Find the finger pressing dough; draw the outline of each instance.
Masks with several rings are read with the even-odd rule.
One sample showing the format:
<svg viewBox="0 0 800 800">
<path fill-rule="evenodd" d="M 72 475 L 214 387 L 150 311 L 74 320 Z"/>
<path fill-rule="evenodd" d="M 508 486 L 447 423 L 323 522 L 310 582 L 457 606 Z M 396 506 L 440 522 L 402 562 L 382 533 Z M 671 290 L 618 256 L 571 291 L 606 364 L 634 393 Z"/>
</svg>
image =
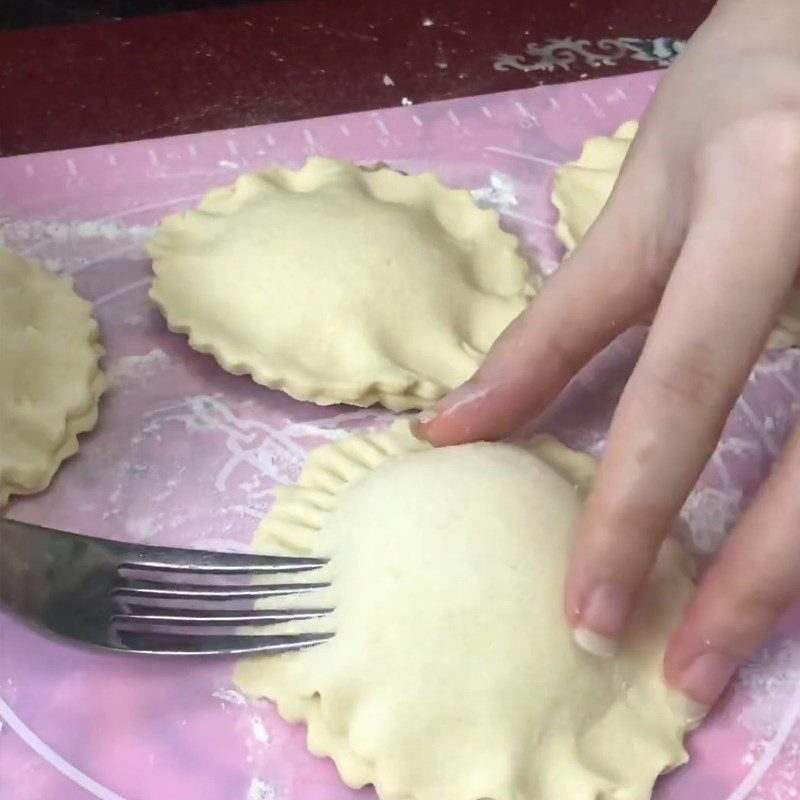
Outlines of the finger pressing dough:
<svg viewBox="0 0 800 800">
<path fill-rule="evenodd" d="M 298 172 L 275 168 L 241 177 L 234 186 L 210 191 L 196 211 L 166 218 L 149 245 L 155 276 L 151 296 L 162 309 L 172 330 L 188 334 L 192 348 L 213 354 L 222 367 L 236 374 L 248 373 L 259 383 L 320 404 L 345 402 L 363 406 L 380 403 L 394 410 L 425 407 L 471 376 L 496 337 L 526 305 L 528 268 L 514 236 L 499 229 L 497 212 L 478 209 L 468 192 L 445 189 L 432 174 L 409 176 L 384 168 L 366 171 L 347 163 L 314 157 Z"/>
<path fill-rule="evenodd" d="M 569 250 L 574 249 L 584 236 L 604 206 L 615 183 L 628 150 L 638 128 L 637 121 L 630 121 L 623 124 L 612 137 L 599 136 L 588 139 L 578 160 L 564 165 L 557 174 L 551 199 L 560 213 L 555 233 Z M 800 346 L 800 291 L 796 290 L 790 295 L 787 305 L 779 318 L 777 327 L 768 341 L 768 347 Z"/>
<path fill-rule="evenodd" d="M 97 419 L 99 398 L 106 385 L 98 362 L 104 351 L 98 341 L 98 326 L 92 315 L 92 305 L 75 294 L 70 279 L 53 275 L 39 265 L 21 258 L 7 250 L 0 250 L 0 507 L 8 502 L 10 495 L 31 494 L 45 489 L 62 461 L 78 450 L 78 434 L 93 429 Z"/>
<path fill-rule="evenodd" d="M 563 614 L 563 589 L 575 524 L 594 471 L 594 461 L 544 437 L 530 446 L 482 443 L 435 449 L 412 438 L 404 421 L 388 432 L 350 439 L 314 452 L 296 486 L 283 489 L 255 538 L 255 551 L 276 554 L 307 554 L 331 560 L 313 578 L 332 582 L 328 590 L 283 599 L 286 607 L 335 607 L 332 616 L 294 624 L 293 631 L 335 631 L 326 644 L 284 656 L 247 658 L 237 666 L 236 681 L 249 694 L 274 699 L 286 720 L 307 722 L 310 752 L 333 758 L 345 783 L 354 788 L 373 782 L 383 800 L 646 800 L 658 774 L 687 760 L 681 741 L 688 723 L 662 679 L 662 659 L 668 635 L 683 614 L 692 591 L 688 562 L 676 542 L 664 544 L 632 628 L 616 658 L 600 660 L 574 646 Z"/>
</svg>

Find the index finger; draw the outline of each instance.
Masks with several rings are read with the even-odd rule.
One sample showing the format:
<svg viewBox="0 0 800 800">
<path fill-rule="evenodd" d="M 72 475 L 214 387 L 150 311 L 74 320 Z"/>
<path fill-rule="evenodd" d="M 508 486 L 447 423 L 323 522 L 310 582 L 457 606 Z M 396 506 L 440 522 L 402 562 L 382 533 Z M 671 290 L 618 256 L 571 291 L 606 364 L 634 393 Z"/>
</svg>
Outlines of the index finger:
<svg viewBox="0 0 800 800">
<path fill-rule="evenodd" d="M 659 171 L 643 165 L 656 163 L 642 158 L 643 148 L 634 148 L 609 201 L 577 250 L 548 282 L 526 311 L 517 318 L 499 338 L 474 377 L 418 417 L 418 431 L 434 445 L 450 445 L 472 440 L 501 438 L 541 412 L 588 361 L 628 327 L 638 321 L 654 308 L 663 287 L 669 244 L 655 233 L 666 226 L 662 225 L 669 191 Z M 643 205 L 639 200 L 646 190 L 659 201 Z"/>
</svg>

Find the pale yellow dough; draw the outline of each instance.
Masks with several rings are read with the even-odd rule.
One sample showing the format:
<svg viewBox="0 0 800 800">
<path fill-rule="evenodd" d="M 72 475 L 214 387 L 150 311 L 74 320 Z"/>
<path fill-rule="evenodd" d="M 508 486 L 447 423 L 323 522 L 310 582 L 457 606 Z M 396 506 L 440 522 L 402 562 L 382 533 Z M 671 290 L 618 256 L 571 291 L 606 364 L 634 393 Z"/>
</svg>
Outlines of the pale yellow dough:
<svg viewBox="0 0 800 800">
<path fill-rule="evenodd" d="M 445 189 L 432 174 L 407 176 L 386 168 L 364 170 L 345 162 L 313 157 L 299 172 L 276 168 L 240 177 L 234 186 L 210 191 L 196 211 L 166 218 L 148 246 L 156 273 L 150 297 L 163 309 L 171 329 L 188 334 L 192 348 L 213 354 L 222 367 L 236 374 L 248 373 L 259 383 L 320 404 L 343 402 L 364 406 L 380 403 L 394 410 L 426 407 L 471 376 L 498 335 L 524 308 L 529 295 L 528 268 L 514 236 L 499 229 L 497 212 L 477 209 L 469 192 Z"/>
<path fill-rule="evenodd" d="M 594 473 L 594 461 L 546 438 L 529 446 L 479 443 L 435 450 L 415 440 L 402 420 L 389 432 L 346 440 L 314 452 L 296 486 L 282 489 L 253 544 L 258 553 L 304 553 L 331 560 L 315 577 L 332 581 L 329 590 L 284 600 L 288 606 L 336 607 L 332 617 L 295 624 L 293 630 L 336 632 L 326 644 L 286 656 L 249 658 L 237 666 L 236 681 L 249 694 L 274 699 L 286 720 L 307 722 L 309 750 L 333 758 L 345 783 L 354 788 L 373 782 L 383 800 L 646 800 L 658 774 L 687 760 L 681 741 L 688 724 L 661 676 L 666 639 L 686 608 L 693 589 L 687 559 L 674 541 L 665 543 L 631 630 L 616 659 L 600 659 L 575 647 L 563 615 L 563 587 L 575 523 Z"/>
<path fill-rule="evenodd" d="M 623 124 L 612 137 L 599 136 L 588 139 L 578 160 L 564 165 L 558 172 L 554 185 L 552 201 L 560 213 L 556 231 L 559 238 L 570 251 L 579 243 L 606 203 L 638 127 L 637 121 L 630 121 Z M 768 347 L 800 346 L 800 291 L 794 291 L 768 343 Z"/>
<path fill-rule="evenodd" d="M 6 250 L 0 250 L 0 506 L 6 505 L 11 495 L 31 494 L 46 489 L 62 461 L 78 450 L 78 435 L 93 428 L 97 419 L 99 398 L 106 385 L 98 363 L 103 351 L 98 340 L 98 325 L 92 316 L 91 305 L 74 293 L 71 280 L 53 275 L 37 264 L 25 260 Z"/>
</svg>

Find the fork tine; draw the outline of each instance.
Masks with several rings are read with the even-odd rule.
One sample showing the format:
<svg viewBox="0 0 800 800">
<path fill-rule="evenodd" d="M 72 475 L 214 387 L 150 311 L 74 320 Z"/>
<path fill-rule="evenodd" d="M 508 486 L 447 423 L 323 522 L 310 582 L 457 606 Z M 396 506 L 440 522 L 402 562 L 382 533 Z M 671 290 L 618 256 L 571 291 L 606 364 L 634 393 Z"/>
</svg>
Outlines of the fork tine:
<svg viewBox="0 0 800 800">
<path fill-rule="evenodd" d="M 328 562 L 323 559 L 300 557 L 268 556 L 252 554 L 200 551 L 158 546 L 140 546 L 125 553 L 125 559 L 117 566 L 122 569 L 173 572 L 196 572 L 206 574 L 263 574 L 296 573 L 318 569 Z"/>
<path fill-rule="evenodd" d="M 250 599 L 305 593 L 328 587 L 328 583 L 267 584 L 261 585 L 221 586 L 189 584 L 172 584 L 155 581 L 120 579 L 112 591 L 116 597 L 128 597 L 173 600 L 209 600 L 216 601 Z"/>
<path fill-rule="evenodd" d="M 265 625 L 317 618 L 330 614 L 333 609 L 286 609 L 243 611 L 222 609 L 213 611 L 206 611 L 194 609 L 185 609 L 161 608 L 136 605 L 130 605 L 125 613 L 115 614 L 111 620 L 116 624 L 181 625 L 228 625 L 232 626 L 249 625 Z"/>
<path fill-rule="evenodd" d="M 174 656 L 182 656 L 187 655 L 198 656 L 224 654 L 238 655 L 258 653 L 280 654 L 295 651 L 323 643 L 332 637 L 332 633 L 324 634 L 270 635 L 262 636 L 234 635 L 210 635 L 139 633 L 120 631 L 118 635 L 123 649 L 132 653 Z"/>
</svg>

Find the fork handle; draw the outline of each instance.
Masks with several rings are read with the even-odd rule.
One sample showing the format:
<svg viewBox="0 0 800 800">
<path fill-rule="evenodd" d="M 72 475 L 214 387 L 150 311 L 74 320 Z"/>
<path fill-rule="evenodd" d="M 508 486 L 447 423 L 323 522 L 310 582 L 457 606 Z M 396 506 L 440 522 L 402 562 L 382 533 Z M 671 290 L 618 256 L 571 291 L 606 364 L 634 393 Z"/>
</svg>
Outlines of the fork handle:
<svg viewBox="0 0 800 800">
<path fill-rule="evenodd" d="M 41 607 L 46 595 L 43 581 L 32 574 L 30 560 L 33 555 L 31 551 L 31 539 L 28 534 L 27 524 L 3 518 L 0 521 L 0 602 L 6 607 L 25 616 L 29 616 L 34 609 Z M 35 535 L 32 540 L 39 540 Z"/>
<path fill-rule="evenodd" d="M 99 569 L 106 568 L 113 558 L 110 548 L 103 547 L 103 541 L 6 518 L 0 518 L 0 604 L 29 619 L 38 619 L 53 598 L 61 596 L 88 580 Z"/>
</svg>

